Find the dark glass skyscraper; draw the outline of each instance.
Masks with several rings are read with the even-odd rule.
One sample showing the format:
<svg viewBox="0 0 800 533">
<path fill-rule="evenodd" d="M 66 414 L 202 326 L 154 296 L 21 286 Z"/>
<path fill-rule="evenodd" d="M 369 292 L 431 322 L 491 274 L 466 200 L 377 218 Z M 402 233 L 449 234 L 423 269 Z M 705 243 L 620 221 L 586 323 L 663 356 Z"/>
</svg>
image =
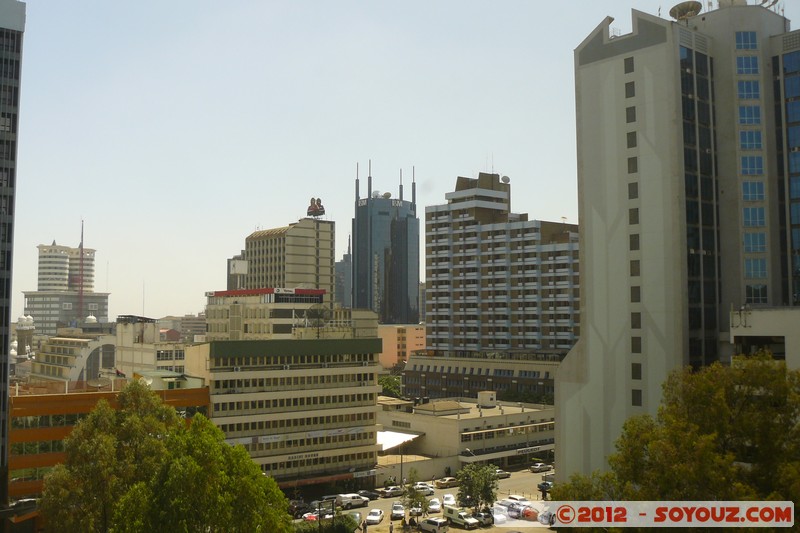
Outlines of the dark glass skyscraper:
<svg viewBox="0 0 800 533">
<path fill-rule="evenodd" d="M 0 505 L 8 502 L 8 425 L 9 367 L 12 264 L 18 121 L 22 46 L 26 7 L 24 3 L 11 0 L 0 0 L 0 149 L 2 153 L 0 160 L 0 432 Z"/>
<path fill-rule="evenodd" d="M 359 198 L 359 179 L 356 177 L 356 201 L 352 232 L 353 308 L 369 308 L 378 313 L 380 324 L 410 324 L 419 322 L 419 221 L 417 217 L 415 183 L 412 183 L 412 198 L 410 202 L 403 199 L 402 177 L 399 190 L 399 198 L 392 198 L 390 193 L 381 193 L 372 189 L 372 177 L 368 175 L 367 198 Z"/>
</svg>

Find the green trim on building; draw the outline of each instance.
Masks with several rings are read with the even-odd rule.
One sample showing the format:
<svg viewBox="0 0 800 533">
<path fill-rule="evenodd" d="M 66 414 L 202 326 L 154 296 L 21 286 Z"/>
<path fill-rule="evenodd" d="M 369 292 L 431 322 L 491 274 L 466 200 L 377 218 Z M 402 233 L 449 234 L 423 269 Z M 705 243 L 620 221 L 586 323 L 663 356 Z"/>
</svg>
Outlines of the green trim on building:
<svg viewBox="0 0 800 533">
<path fill-rule="evenodd" d="M 270 356 L 275 355 L 288 356 L 311 355 L 333 355 L 359 353 L 368 353 L 377 354 L 382 352 L 382 338 L 368 338 L 366 339 L 300 339 L 252 340 L 230 341 L 213 341 L 209 343 L 210 357 Z"/>
</svg>

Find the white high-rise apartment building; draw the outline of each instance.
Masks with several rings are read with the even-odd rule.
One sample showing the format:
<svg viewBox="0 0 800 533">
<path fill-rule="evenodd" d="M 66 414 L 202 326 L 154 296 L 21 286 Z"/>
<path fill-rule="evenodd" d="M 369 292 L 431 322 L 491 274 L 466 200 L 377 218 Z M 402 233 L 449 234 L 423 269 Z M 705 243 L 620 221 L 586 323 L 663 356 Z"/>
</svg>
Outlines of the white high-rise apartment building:
<svg viewBox="0 0 800 533">
<path fill-rule="evenodd" d="M 495 174 L 480 173 L 476 179 L 459 177 L 454 191 L 446 194 L 447 204 L 426 207 L 426 304 L 427 348 L 443 355 L 464 355 L 472 352 L 499 351 L 570 350 L 578 337 L 579 294 L 578 263 L 578 226 L 570 224 L 529 220 L 527 214 L 511 213 L 510 181 Z"/>
<path fill-rule="evenodd" d="M 633 10 L 633 32 L 619 36 L 610 31 L 611 17 L 601 22 L 575 50 L 575 62 L 581 262 L 581 339 L 559 368 L 556 383 L 558 477 L 605 468 L 624 421 L 633 414 L 655 414 L 661 398 L 661 386 L 670 372 L 685 365 L 699 366 L 730 359 L 730 308 L 798 305 L 800 301 L 800 32 L 789 32 L 788 20 L 765 7 L 748 5 L 744 0 L 725 0 L 714 10 L 700 14 L 700 2 L 683 2 L 669 12 L 678 20 L 669 20 Z"/>
</svg>

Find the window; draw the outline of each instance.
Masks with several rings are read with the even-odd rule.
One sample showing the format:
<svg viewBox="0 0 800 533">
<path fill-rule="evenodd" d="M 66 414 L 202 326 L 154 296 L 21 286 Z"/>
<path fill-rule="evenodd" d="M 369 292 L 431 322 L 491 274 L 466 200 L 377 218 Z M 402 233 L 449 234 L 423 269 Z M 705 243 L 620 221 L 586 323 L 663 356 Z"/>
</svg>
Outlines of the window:
<svg viewBox="0 0 800 533">
<path fill-rule="evenodd" d="M 743 75 L 752 74 L 759 74 L 758 63 L 758 56 L 739 56 L 736 58 L 737 70 L 737 74 Z"/>
<path fill-rule="evenodd" d="M 739 106 L 739 124 L 761 124 L 760 111 L 760 106 L 747 105 Z"/>
<path fill-rule="evenodd" d="M 738 92 L 738 97 L 741 99 L 756 99 L 760 98 L 760 86 L 758 80 L 743 80 L 737 82 Z"/>
<path fill-rule="evenodd" d="M 786 108 L 787 122 L 789 123 L 800 122 L 800 101 L 796 100 L 786 103 Z"/>
<path fill-rule="evenodd" d="M 789 173 L 796 173 L 800 172 L 800 152 L 793 152 L 789 154 Z"/>
<path fill-rule="evenodd" d="M 638 172 L 638 159 L 635 157 L 629 157 L 627 160 L 628 173 L 631 174 Z"/>
<path fill-rule="evenodd" d="M 765 226 L 765 207 L 745 207 L 743 210 L 743 221 L 745 227 L 761 227 Z"/>
<path fill-rule="evenodd" d="M 736 32 L 735 36 L 736 44 L 736 49 L 757 49 L 756 32 L 752 31 L 744 31 L 740 32 Z"/>
<path fill-rule="evenodd" d="M 626 57 L 628 58 L 624 58 L 624 73 L 632 73 L 634 70 L 634 58 L 632 57 Z"/>
<path fill-rule="evenodd" d="M 630 263 L 630 275 L 633 276 L 639 276 L 640 274 L 640 261 L 638 260 L 631 260 Z"/>
<path fill-rule="evenodd" d="M 740 148 L 745 150 L 752 149 L 762 149 L 762 134 L 760 130 L 747 130 L 745 131 L 740 131 L 739 138 L 740 136 Z"/>
<path fill-rule="evenodd" d="M 642 350 L 641 337 L 636 336 L 638 337 L 631 337 L 631 352 L 634 353 L 641 353 Z"/>
<path fill-rule="evenodd" d="M 635 87 L 634 82 L 627 82 L 625 85 L 625 97 L 627 98 L 631 98 L 635 96 Z"/>
<path fill-rule="evenodd" d="M 636 108 L 633 106 L 626 108 L 626 121 L 627 123 L 631 123 L 636 121 Z"/>
<path fill-rule="evenodd" d="M 752 285 L 746 285 L 746 290 L 745 299 L 746 303 L 763 304 L 768 303 L 767 294 L 767 286 L 764 284 L 756 284 Z"/>
<path fill-rule="evenodd" d="M 641 301 L 641 287 L 639 286 L 632 286 L 631 289 L 631 302 L 633 303 L 637 303 Z"/>
<path fill-rule="evenodd" d="M 638 198 L 638 183 L 634 182 L 628 184 L 628 198 L 630 199 L 634 199 Z"/>
<path fill-rule="evenodd" d="M 631 208 L 633 209 L 629 209 L 629 224 L 634 225 L 639 223 L 639 209 L 637 208 Z"/>
<path fill-rule="evenodd" d="M 800 198 L 800 177 L 794 176 L 790 178 L 790 199 L 796 199 Z"/>
<path fill-rule="evenodd" d="M 795 98 L 800 96 L 800 77 L 795 76 L 785 78 L 784 84 L 785 88 L 785 98 Z"/>
<path fill-rule="evenodd" d="M 783 70 L 785 74 L 800 72 L 800 51 L 796 51 L 783 55 Z"/>
<path fill-rule="evenodd" d="M 766 233 L 744 233 L 744 251 L 747 253 L 760 253 L 766 251 Z"/>
<path fill-rule="evenodd" d="M 741 156 L 741 173 L 744 175 L 763 175 L 763 156 Z"/>
<path fill-rule="evenodd" d="M 632 312 L 631 315 L 631 328 L 634 329 L 641 329 L 641 313 L 639 312 Z"/>
<path fill-rule="evenodd" d="M 633 148 L 637 146 L 637 136 L 635 131 L 633 132 L 628 132 L 627 135 L 627 147 L 629 148 Z"/>
<path fill-rule="evenodd" d="M 629 236 L 629 249 L 632 251 L 639 250 L 639 235 L 637 234 L 633 234 Z"/>
<path fill-rule="evenodd" d="M 632 406 L 642 407 L 642 390 L 638 389 L 632 389 Z"/>
<path fill-rule="evenodd" d="M 641 363 L 632 363 L 631 366 L 631 378 L 635 380 L 641 380 L 642 372 L 642 367 Z"/>
<path fill-rule="evenodd" d="M 745 261 L 745 277 L 749 279 L 763 279 L 767 277 L 767 264 L 765 258 L 747 258 Z"/>
<path fill-rule="evenodd" d="M 744 181 L 742 184 L 742 196 L 744 201 L 760 201 L 764 200 L 764 182 L 748 181 Z"/>
</svg>

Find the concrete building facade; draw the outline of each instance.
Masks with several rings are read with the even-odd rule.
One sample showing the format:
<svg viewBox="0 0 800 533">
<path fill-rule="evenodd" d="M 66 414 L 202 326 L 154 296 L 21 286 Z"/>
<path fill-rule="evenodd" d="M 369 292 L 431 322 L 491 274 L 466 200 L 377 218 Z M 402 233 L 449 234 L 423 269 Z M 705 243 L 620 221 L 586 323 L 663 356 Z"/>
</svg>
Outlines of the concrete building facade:
<svg viewBox="0 0 800 533">
<path fill-rule="evenodd" d="M 426 207 L 426 302 L 427 346 L 429 350 L 453 355 L 484 350 L 569 350 L 579 336 L 579 306 L 580 302 L 578 232 L 577 225 L 540 221 L 529 221 L 527 215 L 511 213 L 511 193 L 509 179 L 496 174 L 480 173 L 477 179 L 458 177 L 454 191 L 446 194 L 447 204 Z"/>
<path fill-rule="evenodd" d="M 522 403 L 498 402 L 493 391 L 478 392 L 477 399 L 445 398 L 424 403 L 402 402 L 392 398 L 380 398 L 379 403 L 378 420 L 384 430 L 407 434 L 408 438 L 401 451 L 405 454 L 433 457 L 450 457 L 454 460 L 450 467 L 453 472 L 470 463 L 490 463 L 502 468 L 527 466 L 531 458 L 549 456 L 554 445 L 554 407 Z"/>
<path fill-rule="evenodd" d="M 381 340 L 373 337 L 340 339 L 327 338 L 218 341 L 187 347 L 187 372 L 204 377 L 210 385 L 212 421 L 225 433 L 228 443 L 243 445 L 265 473 L 275 478 L 282 487 L 341 482 L 362 487 L 374 487 L 377 458 L 377 395 L 381 389 L 377 383 L 377 358 L 381 348 Z"/>
<path fill-rule="evenodd" d="M 655 414 L 661 398 L 661 386 L 670 372 L 684 365 L 701 366 L 730 359 L 730 308 L 795 305 L 800 284 L 800 71 L 800 32 L 789 32 L 787 19 L 764 7 L 748 5 L 742 0 L 728 0 L 711 12 L 696 14 L 699 3 L 680 4 L 670 12 L 680 20 L 670 21 L 633 10 L 633 32 L 622 36 L 610 33 L 610 17 L 597 26 L 575 51 L 582 306 L 580 340 L 559 369 L 557 387 L 559 476 L 605 468 L 624 421 L 633 414 Z"/>
<path fill-rule="evenodd" d="M 407 398 L 420 398 L 475 397 L 479 391 L 494 391 L 501 398 L 512 398 L 522 401 L 535 401 L 552 404 L 554 393 L 554 379 L 564 353 L 527 353 L 477 352 L 469 355 L 463 354 L 458 357 L 431 356 L 419 353 L 410 355 L 402 375 L 402 395 Z"/>
<path fill-rule="evenodd" d="M 244 259 L 246 263 L 243 285 L 243 289 L 259 289 L 271 287 L 287 287 L 323 290 L 330 298 L 325 304 L 331 306 L 335 288 L 335 222 L 309 216 L 285 227 L 257 231 L 249 235 L 245 241 Z M 244 267 L 234 257 L 229 263 L 229 270 L 234 264 L 240 270 Z M 232 280 L 236 280 L 236 273 L 228 272 Z"/>
<path fill-rule="evenodd" d="M 378 326 L 378 334 L 382 341 L 383 350 L 380 356 L 380 363 L 383 368 L 391 368 L 400 363 L 406 362 L 412 354 L 417 351 L 425 350 L 426 338 L 426 326 L 417 324 L 403 325 L 382 324 Z"/>
</svg>

